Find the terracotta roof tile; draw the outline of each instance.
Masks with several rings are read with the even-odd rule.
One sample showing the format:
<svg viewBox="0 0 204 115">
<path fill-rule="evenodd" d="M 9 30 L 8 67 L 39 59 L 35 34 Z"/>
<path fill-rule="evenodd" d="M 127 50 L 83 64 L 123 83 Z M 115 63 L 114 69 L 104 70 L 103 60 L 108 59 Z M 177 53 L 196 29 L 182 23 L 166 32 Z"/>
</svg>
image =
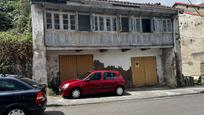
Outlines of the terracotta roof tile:
<svg viewBox="0 0 204 115">
<path fill-rule="evenodd" d="M 181 5 L 185 6 L 198 7 L 203 7 L 204 9 L 204 3 L 200 4 L 190 4 L 181 2 L 177 2 L 172 6 Z"/>
</svg>

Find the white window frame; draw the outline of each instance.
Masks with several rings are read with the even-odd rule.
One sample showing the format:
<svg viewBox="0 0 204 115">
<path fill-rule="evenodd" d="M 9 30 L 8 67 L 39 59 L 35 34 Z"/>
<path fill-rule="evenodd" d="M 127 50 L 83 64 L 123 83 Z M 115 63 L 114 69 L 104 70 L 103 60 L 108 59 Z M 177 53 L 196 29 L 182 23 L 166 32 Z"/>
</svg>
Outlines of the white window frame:
<svg viewBox="0 0 204 115">
<path fill-rule="evenodd" d="M 57 31 L 61 30 L 62 25 L 61 24 L 61 15 L 59 13 L 53 13 L 53 29 Z M 59 17 L 59 29 L 55 29 L 55 14 L 57 14 Z"/>
<path fill-rule="evenodd" d="M 50 30 L 55 31 L 76 31 L 77 29 L 77 18 L 76 13 L 72 12 L 67 12 L 53 11 L 47 11 L 44 13 L 47 14 L 46 13 L 51 13 L 52 25 L 52 29 L 47 29 L 47 19 L 46 15 L 45 15 L 45 26 L 46 24 L 45 28 L 46 27 L 45 29 L 48 31 L 52 31 Z M 58 14 L 59 16 L 59 23 L 60 29 L 55 29 L 55 25 L 54 14 Z M 65 14 L 68 15 L 68 29 L 64 29 L 63 19 L 63 15 Z M 74 15 L 75 17 L 75 29 L 73 30 L 71 30 L 71 22 L 70 15 Z"/>
<path fill-rule="evenodd" d="M 155 33 L 172 33 L 173 30 L 171 29 L 173 29 L 172 24 L 172 20 L 169 18 L 158 18 L 154 17 L 153 20 L 154 25 L 155 25 L 154 29 L 153 29 Z M 164 24 L 163 26 L 164 22 L 163 24 L 164 21 L 166 25 L 166 31 L 164 31 Z M 170 27 L 168 24 L 168 20 L 170 23 Z"/>
<path fill-rule="evenodd" d="M 94 27 L 93 31 L 100 32 L 116 32 L 117 30 L 117 16 L 110 16 L 104 15 L 94 14 L 93 17 L 94 23 Z M 100 17 L 104 18 L 103 19 L 103 30 L 100 29 Z M 108 31 L 107 26 L 107 19 L 110 19 L 110 31 Z M 114 30 L 113 24 L 113 20 L 116 19 L 116 30 Z M 97 25 L 98 30 L 96 30 L 96 23 Z"/>
<path fill-rule="evenodd" d="M 133 17 L 132 20 L 132 25 L 130 26 L 134 26 L 132 28 L 133 30 L 132 31 L 137 33 L 141 33 L 142 31 L 142 24 L 141 20 L 142 22 L 141 17 Z M 137 28 L 137 20 L 139 20 L 139 28 Z"/>
<path fill-rule="evenodd" d="M 45 26 L 46 30 L 53 30 L 53 13 L 49 12 L 46 12 L 45 15 Z M 47 24 L 47 13 L 50 13 L 51 15 L 51 29 L 48 29 L 47 26 L 48 22 Z"/>
</svg>

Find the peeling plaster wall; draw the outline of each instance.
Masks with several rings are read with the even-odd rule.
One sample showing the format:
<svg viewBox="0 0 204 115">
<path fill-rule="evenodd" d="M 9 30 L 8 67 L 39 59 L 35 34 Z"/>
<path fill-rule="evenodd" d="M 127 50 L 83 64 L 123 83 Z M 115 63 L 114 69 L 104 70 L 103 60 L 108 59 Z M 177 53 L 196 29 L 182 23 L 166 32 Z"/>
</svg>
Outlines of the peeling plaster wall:
<svg viewBox="0 0 204 115">
<path fill-rule="evenodd" d="M 162 63 L 161 54 L 162 56 L 162 50 L 160 49 L 151 49 L 143 51 L 142 51 L 139 49 L 134 49 L 124 52 L 120 51 L 122 50 L 109 50 L 106 52 L 100 52 L 97 50 L 85 50 L 80 52 L 70 51 L 48 51 L 47 54 L 47 63 L 48 79 L 50 82 L 51 78 L 56 77 L 59 71 L 59 55 L 79 55 L 92 54 L 94 59 L 92 60 L 96 61 L 96 60 L 100 61 L 100 63 L 104 64 L 105 69 L 106 68 L 112 66 L 116 67 L 114 68 L 119 68 L 121 67 L 124 71 L 131 72 L 131 58 L 134 57 L 141 57 L 152 56 L 156 56 L 157 68 L 157 73 L 159 81 L 159 84 L 163 84 L 164 80 L 163 70 Z M 131 73 L 130 73 L 131 75 L 133 74 Z"/>
<path fill-rule="evenodd" d="M 34 80 L 39 83 L 47 84 L 47 77 L 46 56 L 46 49 L 44 43 L 44 30 L 43 13 L 43 8 L 40 6 L 32 4 L 31 6 L 32 22 L 32 28 L 33 46 L 33 77 L 32 75 L 33 80 Z"/>
<path fill-rule="evenodd" d="M 182 65 L 183 73 L 185 76 L 199 76 L 201 73 L 201 62 L 204 62 L 204 17 L 194 16 L 185 14 L 181 14 L 179 17 L 180 23 L 181 44 L 182 61 Z"/>
<path fill-rule="evenodd" d="M 164 72 L 164 80 L 167 86 L 172 87 L 172 88 L 177 87 L 177 84 L 176 73 L 177 75 L 176 70 L 176 62 L 174 49 L 170 48 L 166 49 L 163 49 L 162 54 L 163 56 L 162 57 Z"/>
</svg>

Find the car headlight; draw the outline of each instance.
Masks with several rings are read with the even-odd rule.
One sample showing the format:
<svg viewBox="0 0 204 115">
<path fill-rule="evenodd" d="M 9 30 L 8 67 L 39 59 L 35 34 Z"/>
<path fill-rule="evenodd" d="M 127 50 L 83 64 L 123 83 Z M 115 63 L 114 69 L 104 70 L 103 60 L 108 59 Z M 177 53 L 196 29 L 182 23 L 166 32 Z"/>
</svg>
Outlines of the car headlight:
<svg viewBox="0 0 204 115">
<path fill-rule="evenodd" d="M 69 83 L 65 84 L 64 84 L 62 88 L 63 89 L 67 89 L 69 87 Z"/>
</svg>

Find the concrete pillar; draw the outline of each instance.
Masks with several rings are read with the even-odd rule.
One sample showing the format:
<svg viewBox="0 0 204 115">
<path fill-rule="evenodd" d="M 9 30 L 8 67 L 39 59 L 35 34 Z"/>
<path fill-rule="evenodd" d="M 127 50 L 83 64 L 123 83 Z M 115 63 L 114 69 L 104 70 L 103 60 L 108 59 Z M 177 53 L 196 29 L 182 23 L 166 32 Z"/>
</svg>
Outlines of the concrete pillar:
<svg viewBox="0 0 204 115">
<path fill-rule="evenodd" d="M 43 7 L 40 5 L 33 4 L 31 5 L 32 23 L 32 28 L 33 46 L 33 77 L 32 75 L 33 80 L 34 80 L 39 83 L 47 84 L 47 78 L 46 59 L 46 49 L 44 41 L 44 20 Z"/>
<path fill-rule="evenodd" d="M 164 75 L 164 79 L 166 83 L 166 85 L 173 88 L 177 87 L 176 71 L 176 63 L 174 49 L 172 48 L 165 48 L 167 49 L 163 49 L 162 54 L 163 67 Z"/>
</svg>

